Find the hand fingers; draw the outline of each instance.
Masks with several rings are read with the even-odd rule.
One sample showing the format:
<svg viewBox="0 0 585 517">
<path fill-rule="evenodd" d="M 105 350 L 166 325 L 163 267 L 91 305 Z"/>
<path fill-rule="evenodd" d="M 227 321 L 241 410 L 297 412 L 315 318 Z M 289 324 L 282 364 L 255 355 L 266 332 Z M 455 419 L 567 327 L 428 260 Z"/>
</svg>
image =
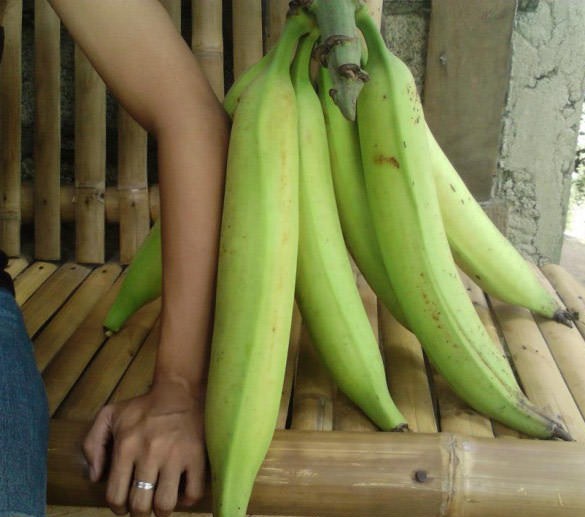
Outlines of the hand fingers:
<svg viewBox="0 0 585 517">
<path fill-rule="evenodd" d="M 89 470 L 90 480 L 94 482 L 100 478 L 104 470 L 106 447 L 111 435 L 111 427 L 113 411 L 113 405 L 103 407 L 98 414 L 94 422 L 83 443 L 83 452 L 89 464 Z"/>
<path fill-rule="evenodd" d="M 161 469 L 155 493 L 153 509 L 157 517 L 168 517 L 173 511 L 177 504 L 178 495 L 181 472 L 180 467 L 169 464 Z"/>
<path fill-rule="evenodd" d="M 115 514 L 120 515 L 125 515 L 128 511 L 128 495 L 134 467 L 134 462 L 139 452 L 131 442 L 122 440 L 117 443 L 114 441 L 114 449 L 112 455 L 112 465 L 110 471 L 106 492 L 106 500 L 108 505 Z"/>
<path fill-rule="evenodd" d="M 192 506 L 198 502 L 203 497 L 204 493 L 205 479 L 204 475 L 205 471 L 205 464 L 203 460 L 192 464 L 185 470 L 185 491 L 181 499 L 182 505 L 188 506 Z"/>
<path fill-rule="evenodd" d="M 147 517 L 151 515 L 153 501 L 155 490 L 158 490 L 157 485 L 158 469 L 156 464 L 152 463 L 148 465 L 141 464 L 137 464 L 135 469 L 129 496 L 128 500 L 130 513 L 131 517 Z"/>
</svg>

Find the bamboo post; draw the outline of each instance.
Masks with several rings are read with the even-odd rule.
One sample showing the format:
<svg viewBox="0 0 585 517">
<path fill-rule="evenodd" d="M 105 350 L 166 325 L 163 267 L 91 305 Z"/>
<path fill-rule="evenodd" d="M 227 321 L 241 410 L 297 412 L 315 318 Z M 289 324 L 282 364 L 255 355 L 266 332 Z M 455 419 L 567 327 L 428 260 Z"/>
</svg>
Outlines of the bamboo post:
<svg viewBox="0 0 585 517">
<path fill-rule="evenodd" d="M 20 205 L 21 181 L 21 99 L 22 77 L 21 49 L 22 23 L 22 0 L 11 0 L 6 6 L 4 17 L 4 49 L 0 71 L 0 227 L 0 247 L 10 256 L 16 256 L 20 254 L 20 226 L 21 222 Z"/>
<path fill-rule="evenodd" d="M 266 9 L 267 13 L 266 17 L 265 36 L 265 53 L 269 51 L 276 43 L 281 33 L 285 21 L 289 6 L 288 0 L 271 0 L 270 2 L 266 2 Z"/>
<path fill-rule="evenodd" d="M 234 78 L 237 79 L 242 72 L 261 59 L 263 52 L 262 6 L 262 0 L 232 0 L 233 52 L 233 56 Z"/>
<path fill-rule="evenodd" d="M 217 97 L 222 101 L 224 94 L 224 76 L 222 24 L 222 1 L 206 0 L 192 0 L 192 48 L 194 53 Z"/>
<path fill-rule="evenodd" d="M 118 123 L 118 181 L 119 203 L 120 237 L 120 264 L 128 264 L 150 230 L 150 224 L 147 175 L 147 133 L 123 108 L 119 106 Z"/>
<path fill-rule="evenodd" d="M 464 515 L 468 517 L 581 517 L 585 511 L 585 494 L 582 483 L 585 473 L 585 445 L 541 440 L 502 440 L 471 438 L 449 433 L 366 433 L 277 431 L 257 478 L 248 512 L 256 514 L 317 515 L 323 517 L 353 517 L 358 514 L 376 517 L 428 517 L 438 515 Z M 80 445 L 90 424 L 53 419 L 50 430 L 48 468 L 48 503 L 55 504 L 105 506 L 105 480 L 97 484 L 89 482 Z M 195 511 L 210 511 L 209 482 L 204 500 Z"/>
<path fill-rule="evenodd" d="M 80 48 L 76 44 L 75 49 L 75 182 L 76 260 L 82 263 L 103 263 L 105 252 L 105 209 L 104 205 L 105 183 L 105 132 L 105 112 L 106 106 L 105 85 Z"/>
<path fill-rule="evenodd" d="M 60 153 L 61 145 L 60 60 L 60 21 L 47 0 L 35 0 L 34 14 L 35 18 L 35 68 L 34 72 L 35 92 L 35 133 L 34 138 L 35 182 L 35 257 L 44 260 L 59 260 L 61 256 L 60 182 L 61 157 Z"/>
</svg>

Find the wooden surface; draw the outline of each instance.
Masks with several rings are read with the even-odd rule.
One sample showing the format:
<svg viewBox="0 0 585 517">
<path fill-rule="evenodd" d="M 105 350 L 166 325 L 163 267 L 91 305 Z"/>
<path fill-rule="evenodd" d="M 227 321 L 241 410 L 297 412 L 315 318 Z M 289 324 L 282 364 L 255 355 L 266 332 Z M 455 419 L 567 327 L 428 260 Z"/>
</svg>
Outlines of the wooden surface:
<svg viewBox="0 0 585 517">
<path fill-rule="evenodd" d="M 474 196 L 480 201 L 489 200 L 499 152 L 503 112 L 510 79 L 511 40 L 516 4 L 515 0 L 433 0 L 429 30 L 424 98 L 425 116 L 437 140 L 462 176 Z"/>
<path fill-rule="evenodd" d="M 468 278 L 463 277 L 472 301 L 496 345 L 508 354 L 528 398 L 563 419 L 578 442 L 567 443 L 532 440 L 476 413 L 460 400 L 426 362 L 418 340 L 384 310 L 378 311 L 374 294 L 358 275 L 358 287 L 373 328 L 378 329 L 391 394 L 409 422 L 411 431 L 405 439 L 390 433 L 379 433 L 370 420 L 337 389 L 310 348 L 310 339 L 296 311 L 276 440 L 259 479 L 251 510 L 255 514 L 322 515 L 406 515 L 435 516 L 443 505 L 454 515 L 497 517 L 582 516 L 585 512 L 585 496 L 579 478 L 585 467 L 585 424 L 582 416 L 585 402 L 585 339 L 578 328 L 571 329 L 485 296 Z M 25 323 L 33 336 L 35 355 L 46 385 L 52 420 L 49 502 L 59 504 L 103 506 L 103 485 L 91 485 L 84 479 L 80 443 L 83 430 L 103 404 L 140 395 L 149 388 L 158 343 L 160 299 L 140 310 L 120 332 L 108 338 L 101 325 L 121 283 L 119 264 L 93 267 L 12 259 L 8 269 L 16 279 L 17 296 L 23 306 Z M 544 266 L 543 283 L 572 309 L 584 310 L 585 289 L 559 266 Z M 427 482 L 410 484 L 415 471 L 427 471 Z M 457 465 L 445 466 L 446 456 Z"/>
</svg>

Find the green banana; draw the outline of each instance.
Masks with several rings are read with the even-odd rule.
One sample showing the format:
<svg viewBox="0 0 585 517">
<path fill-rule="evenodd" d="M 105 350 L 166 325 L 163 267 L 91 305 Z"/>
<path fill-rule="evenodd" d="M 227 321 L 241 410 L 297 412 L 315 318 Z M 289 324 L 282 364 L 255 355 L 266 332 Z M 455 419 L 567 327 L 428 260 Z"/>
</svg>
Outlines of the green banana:
<svg viewBox="0 0 585 517">
<path fill-rule="evenodd" d="M 374 225 L 368 205 L 356 124 L 344 117 L 329 95 L 332 82 L 325 68 L 320 68 L 318 78 L 319 94 L 326 124 L 332 175 L 341 225 L 347 246 L 363 276 L 381 301 L 403 326 L 407 326 L 406 320 L 398 299 L 386 273 L 374 229 Z"/>
<path fill-rule="evenodd" d="M 327 133 L 319 99 L 310 81 L 309 69 L 312 47 L 319 33 L 313 33 L 304 38 L 297 53 L 292 72 L 299 119 L 299 251 L 297 267 L 296 299 L 305 323 L 313 339 L 316 350 L 339 387 L 383 430 L 401 430 L 406 428 L 405 420 L 390 397 L 380 350 L 359 294 L 343 238 L 335 202 L 327 143 Z"/>
<path fill-rule="evenodd" d="M 221 230 L 215 312 L 206 402 L 206 441 L 211 467 L 214 517 L 244 517 L 256 476 L 270 444 L 278 415 L 285 368 L 293 307 L 298 240 L 298 136 L 296 103 L 289 68 L 298 39 L 312 28 L 312 20 L 305 15 L 298 14 L 288 18 L 273 57 L 265 72 L 244 91 L 235 112 L 229 145 L 224 206 Z"/>
<path fill-rule="evenodd" d="M 119 291 L 105 318 L 104 327 L 110 331 L 117 332 L 132 315 L 145 304 L 159 297 L 162 289 L 162 269 L 161 246 L 160 218 L 153 226 L 132 260 L 128 268 Z"/>
<path fill-rule="evenodd" d="M 358 100 L 358 127 L 368 199 L 385 267 L 391 282 L 399 296 L 409 327 L 415 332 L 431 361 L 459 396 L 478 411 L 532 436 L 544 438 L 556 437 L 570 439 L 568 433 L 560 423 L 545 415 L 526 398 L 515 382 L 508 363 L 498 354 L 474 309 L 460 280 L 451 254 L 442 222 L 435 186 L 427 161 L 429 152 L 422 108 L 412 76 L 408 68 L 388 50 L 375 24 L 365 9 L 360 9 L 357 17 L 358 25 L 365 37 L 369 52 L 366 70 L 370 76 Z"/>
<path fill-rule="evenodd" d="M 569 326 L 576 315 L 559 306 L 558 302 L 541 284 L 529 264 L 503 234 L 498 229 L 474 198 L 441 148 L 427 126 L 426 128 L 430 162 L 436 186 L 442 218 L 445 225 L 450 246 L 455 260 L 459 267 L 485 291 L 505 302 L 526 307 L 534 312 Z"/>
</svg>

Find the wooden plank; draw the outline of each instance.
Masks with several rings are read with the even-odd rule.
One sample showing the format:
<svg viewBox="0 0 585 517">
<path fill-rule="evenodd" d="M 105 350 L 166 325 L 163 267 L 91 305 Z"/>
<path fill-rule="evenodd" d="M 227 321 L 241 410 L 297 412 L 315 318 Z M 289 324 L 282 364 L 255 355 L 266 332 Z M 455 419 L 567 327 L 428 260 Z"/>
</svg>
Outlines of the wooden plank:
<svg viewBox="0 0 585 517">
<path fill-rule="evenodd" d="M 52 319 L 46 327 L 33 339 L 35 356 L 37 367 L 41 372 L 45 370 L 48 364 L 82 323 L 100 299 L 104 296 L 121 273 L 121 267 L 116 264 L 107 264 L 94 270 L 87 279 Z"/>
<path fill-rule="evenodd" d="M 28 267 L 29 263 L 28 259 L 21 257 L 16 258 L 10 259 L 9 258 L 8 267 L 4 270 L 9 273 L 14 280 L 18 275 Z"/>
<path fill-rule="evenodd" d="M 291 429 L 301 430 L 328 431 L 333 428 L 333 399 L 336 388 L 327 370 L 318 356 L 307 327 L 303 325 L 301 335 L 298 362 L 293 394 L 293 407 L 291 425 Z"/>
<path fill-rule="evenodd" d="M 434 409 L 434 405 L 421 346 L 416 336 L 401 325 L 397 321 L 383 305 L 379 305 L 379 314 L 381 338 L 385 360 L 389 385 L 391 394 L 397 406 L 405 417 L 411 431 L 430 433 L 437 432 L 438 426 Z"/>
<path fill-rule="evenodd" d="M 262 0 L 232 0 L 233 55 L 234 78 L 237 79 L 242 72 L 261 59 L 263 51 L 262 8 Z"/>
<path fill-rule="evenodd" d="M 22 310 L 27 331 L 29 336 L 34 336 L 38 331 L 65 302 L 71 294 L 83 281 L 90 274 L 91 269 L 87 267 L 72 263 L 66 263 L 57 270 L 33 295 L 22 307 Z"/>
<path fill-rule="evenodd" d="M 12 0 L 6 4 L 3 23 L 5 42 L 2 60 L 0 67 L 0 136 L 2 144 L 0 148 L 0 247 L 10 256 L 18 256 L 20 252 L 20 233 L 21 215 L 20 206 L 21 184 L 21 115 L 22 61 L 21 57 L 22 45 L 22 0 Z"/>
<path fill-rule="evenodd" d="M 158 298 L 141 309 L 128 320 L 123 329 L 108 339 L 97 353 L 55 413 L 55 417 L 76 420 L 92 420 L 101 407 L 105 404 L 154 325 L 160 313 L 161 300 Z"/>
<path fill-rule="evenodd" d="M 35 257 L 44 260 L 59 260 L 61 256 L 60 184 L 61 158 L 61 90 L 60 21 L 47 0 L 35 0 L 34 14 L 35 42 L 35 63 L 34 72 L 35 94 L 35 125 L 34 138 L 35 182 Z"/>
<path fill-rule="evenodd" d="M 76 45 L 75 50 L 75 188 L 76 250 L 76 261 L 82 263 L 103 263 L 105 252 L 105 208 L 104 204 L 105 188 L 106 126 L 106 92 L 104 83 L 80 48 Z"/>
<path fill-rule="evenodd" d="M 120 234 L 119 248 L 121 264 L 129 264 L 150 229 L 150 222 L 147 173 L 147 132 L 120 106 L 118 116 L 118 179 Z"/>
<path fill-rule="evenodd" d="M 16 300 L 21 307 L 47 279 L 54 273 L 58 266 L 52 263 L 46 262 L 35 262 L 16 278 L 15 282 Z"/>
<path fill-rule="evenodd" d="M 198 61 L 218 98 L 223 101 L 224 91 L 224 66 L 222 24 L 222 1 L 216 0 L 192 0 L 192 49 Z"/>
<path fill-rule="evenodd" d="M 147 392 L 151 385 L 155 367 L 156 355 L 160 338 L 160 320 L 158 320 L 153 327 L 144 343 L 140 348 L 134 359 L 126 372 L 116 387 L 108 401 L 110 403 L 127 400 L 134 397 L 142 395 Z"/>
<path fill-rule="evenodd" d="M 499 156 L 502 120 L 510 78 L 511 56 L 511 38 L 517 2 L 509 0 L 433 0 L 432 5 L 428 44 L 424 99 L 425 114 L 431 130 L 475 197 L 480 200 L 489 200 Z"/>
<path fill-rule="evenodd" d="M 585 477 L 585 444 L 538 440 L 499 440 L 467 437 L 448 433 L 365 433 L 277 431 L 256 480 L 249 512 L 263 515 L 275 513 L 340 517 L 363 515 L 374 517 L 426 517 L 438 515 L 464 515 L 468 517 L 502 516 L 527 517 L 581 517 L 585 511 L 585 493 L 582 482 Z M 48 500 L 50 504 L 103 505 L 106 483 L 93 484 L 87 479 L 80 444 L 88 429 L 88 423 L 53 420 L 51 424 L 48 463 Z M 207 484 L 205 498 L 194 510 L 208 511 L 210 507 L 210 488 Z"/>
<path fill-rule="evenodd" d="M 490 302 L 512 358 L 526 395 L 537 406 L 543 409 L 553 416 L 560 417 L 575 440 L 585 441 L 585 423 L 579 410 L 534 319 L 528 310 L 521 307 L 509 305 L 494 298 L 490 298 Z"/>
<path fill-rule="evenodd" d="M 119 278 L 112 288 L 100 300 L 87 317 L 60 349 L 59 353 L 52 360 L 43 373 L 43 379 L 45 383 L 50 412 L 51 416 L 56 410 L 94 355 L 106 339 L 103 324 L 105 317 L 119 290 L 122 278 Z"/>
</svg>

